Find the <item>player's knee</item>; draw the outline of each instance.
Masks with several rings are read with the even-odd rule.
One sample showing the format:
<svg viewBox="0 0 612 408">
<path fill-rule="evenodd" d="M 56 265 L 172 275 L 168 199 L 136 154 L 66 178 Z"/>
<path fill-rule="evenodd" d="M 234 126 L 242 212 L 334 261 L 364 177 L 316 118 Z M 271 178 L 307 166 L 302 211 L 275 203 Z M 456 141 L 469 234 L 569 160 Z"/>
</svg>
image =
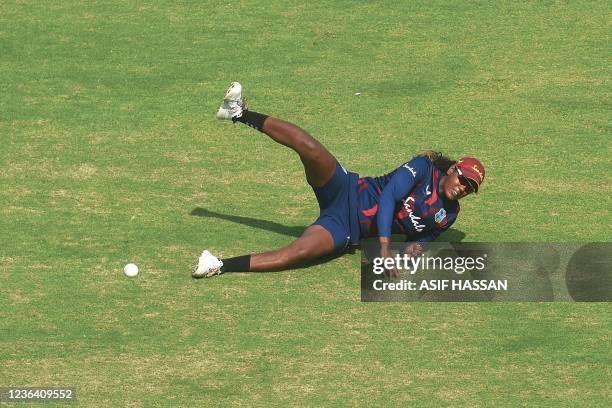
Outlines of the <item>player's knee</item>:
<svg viewBox="0 0 612 408">
<path fill-rule="evenodd" d="M 300 134 L 298 138 L 299 141 L 300 151 L 308 155 L 317 154 L 321 149 L 321 144 L 304 131 L 300 131 Z"/>
<path fill-rule="evenodd" d="M 278 260 L 282 267 L 286 266 L 290 266 L 295 264 L 310 259 L 310 250 L 307 249 L 298 245 L 291 245 L 282 253 Z"/>
<path fill-rule="evenodd" d="M 310 258 L 311 251 L 308 249 L 301 247 L 300 248 L 296 248 L 294 251 L 294 258 L 295 262 L 299 262 L 307 260 Z"/>
</svg>

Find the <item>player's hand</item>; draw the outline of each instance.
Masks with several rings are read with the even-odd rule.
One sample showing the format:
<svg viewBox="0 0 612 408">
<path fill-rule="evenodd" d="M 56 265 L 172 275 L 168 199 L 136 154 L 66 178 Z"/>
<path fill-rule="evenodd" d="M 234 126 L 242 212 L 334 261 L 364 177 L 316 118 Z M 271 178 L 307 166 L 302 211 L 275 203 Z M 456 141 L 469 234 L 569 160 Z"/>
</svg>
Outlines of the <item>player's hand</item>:
<svg viewBox="0 0 612 408">
<path fill-rule="evenodd" d="M 400 275 L 398 270 L 394 267 L 390 268 L 385 268 L 385 276 L 391 278 L 398 278 Z M 381 249 L 381 258 L 385 259 L 389 258 L 393 259 L 392 255 L 388 247 L 389 246 L 382 246 Z"/>
<path fill-rule="evenodd" d="M 379 237 L 380 251 L 382 259 L 393 258 L 390 249 L 390 237 Z M 398 278 L 400 275 L 398 270 L 394 267 L 390 268 L 385 268 L 385 276 L 392 278 Z"/>
<path fill-rule="evenodd" d="M 401 277 L 400 276 L 400 274 L 398 270 L 394 267 L 393 268 L 387 269 L 385 271 L 385 276 L 386 276 L 393 279 Z"/>
<path fill-rule="evenodd" d="M 421 256 L 423 252 L 423 248 L 421 244 L 415 242 L 406 246 L 405 249 L 404 253 L 411 257 L 417 257 Z"/>
</svg>

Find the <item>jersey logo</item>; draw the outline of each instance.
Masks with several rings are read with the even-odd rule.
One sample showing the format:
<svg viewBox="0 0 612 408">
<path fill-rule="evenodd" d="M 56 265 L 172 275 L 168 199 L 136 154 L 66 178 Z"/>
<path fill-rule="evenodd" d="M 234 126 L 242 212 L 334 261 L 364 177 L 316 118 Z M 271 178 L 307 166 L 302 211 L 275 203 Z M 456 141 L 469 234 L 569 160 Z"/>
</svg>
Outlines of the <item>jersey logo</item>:
<svg viewBox="0 0 612 408">
<path fill-rule="evenodd" d="M 427 227 L 420 223 L 421 217 L 416 216 L 413 212 L 413 207 L 415 201 L 413 197 L 408 197 L 403 204 L 404 209 L 407 213 L 416 231 L 419 232 L 423 231 Z"/>
<path fill-rule="evenodd" d="M 413 177 L 416 177 L 417 174 L 415 170 L 407 164 L 404 164 L 403 167 L 404 167 L 410 171 L 412 173 Z"/>
<path fill-rule="evenodd" d="M 444 208 L 442 208 L 436 213 L 434 218 L 436 223 L 440 224 L 446 217 L 446 212 Z"/>
<path fill-rule="evenodd" d="M 430 186 L 429 184 L 426 186 L 425 193 L 427 196 L 430 195 L 431 195 Z"/>
</svg>

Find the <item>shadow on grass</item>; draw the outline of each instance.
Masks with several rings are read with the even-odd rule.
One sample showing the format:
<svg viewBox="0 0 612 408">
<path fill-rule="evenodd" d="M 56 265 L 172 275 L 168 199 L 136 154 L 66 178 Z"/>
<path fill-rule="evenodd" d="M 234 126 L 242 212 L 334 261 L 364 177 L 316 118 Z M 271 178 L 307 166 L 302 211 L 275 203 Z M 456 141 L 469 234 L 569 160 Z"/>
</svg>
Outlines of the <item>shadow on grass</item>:
<svg viewBox="0 0 612 408">
<path fill-rule="evenodd" d="M 301 236 L 307 226 L 288 226 L 272 221 L 264 220 L 248 217 L 220 213 L 208 210 L 200 207 L 197 207 L 191 211 L 190 215 L 202 217 L 222 219 L 236 223 L 246 225 L 255 228 L 269 231 L 284 235 L 291 236 L 297 238 Z"/>
<path fill-rule="evenodd" d="M 308 226 L 287 226 L 276 222 L 248 217 L 226 214 L 213 211 L 200 207 L 196 207 L 189 214 L 195 216 L 220 219 L 248 226 L 254 228 L 265 230 L 280 234 L 299 238 Z M 435 242 L 461 242 L 465 238 L 466 234 L 459 230 L 451 228 L 439 237 Z"/>
<path fill-rule="evenodd" d="M 442 242 L 455 243 L 462 242 L 466 236 L 466 234 L 458 229 L 451 228 L 445 232 L 438 237 L 439 238 L 434 241 L 437 242 Z"/>
</svg>

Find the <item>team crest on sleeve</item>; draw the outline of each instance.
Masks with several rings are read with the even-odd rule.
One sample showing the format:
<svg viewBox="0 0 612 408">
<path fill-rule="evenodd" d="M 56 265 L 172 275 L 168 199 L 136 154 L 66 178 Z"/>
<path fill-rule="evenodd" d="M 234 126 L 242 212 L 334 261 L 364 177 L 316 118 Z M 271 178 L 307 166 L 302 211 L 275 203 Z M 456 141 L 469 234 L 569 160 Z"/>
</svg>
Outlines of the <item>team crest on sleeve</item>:
<svg viewBox="0 0 612 408">
<path fill-rule="evenodd" d="M 446 210 L 443 208 L 441 208 L 435 215 L 434 219 L 437 224 L 446 223 Z"/>
</svg>

